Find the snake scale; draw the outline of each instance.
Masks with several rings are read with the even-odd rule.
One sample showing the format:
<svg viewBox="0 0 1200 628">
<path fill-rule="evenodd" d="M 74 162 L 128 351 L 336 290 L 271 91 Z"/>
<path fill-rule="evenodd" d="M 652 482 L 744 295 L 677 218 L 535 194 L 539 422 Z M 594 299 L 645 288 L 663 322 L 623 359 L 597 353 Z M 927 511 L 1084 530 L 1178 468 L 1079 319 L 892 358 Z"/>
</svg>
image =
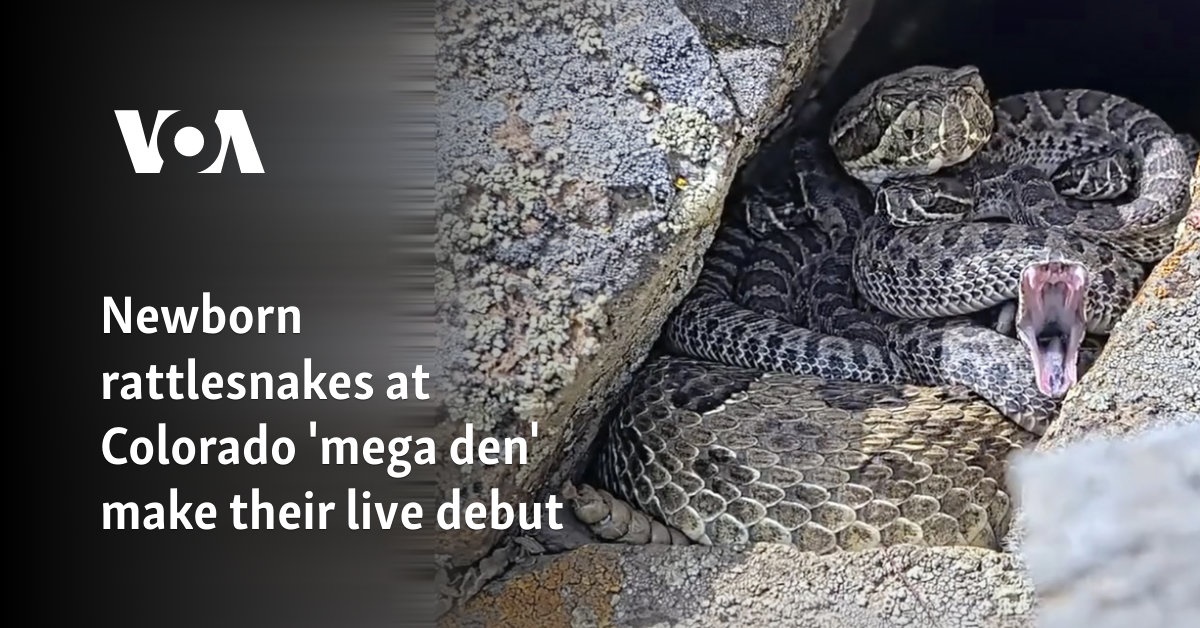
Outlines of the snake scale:
<svg viewBox="0 0 1200 628">
<path fill-rule="evenodd" d="M 768 144 L 744 170 L 694 288 L 666 322 L 659 350 L 639 368 L 608 418 L 589 475 L 601 490 L 584 485 L 568 494 L 576 515 L 604 538 L 634 542 L 781 542 L 819 553 L 902 543 L 995 546 L 1010 524 L 1010 498 L 1004 487 L 1005 460 L 1011 451 L 1029 444 L 1054 416 L 1060 396 L 1076 377 L 1077 350 L 1084 332 L 1107 333 L 1133 296 L 1149 260 L 1162 253 L 1186 207 L 1189 149 L 1160 118 L 1126 99 L 1090 90 L 1055 90 L 1012 96 L 992 104 L 977 69 L 920 66 L 874 81 L 845 104 L 823 142 L 788 136 Z M 1017 338 L 1001 333 L 1004 307 L 1015 320 Z"/>
</svg>

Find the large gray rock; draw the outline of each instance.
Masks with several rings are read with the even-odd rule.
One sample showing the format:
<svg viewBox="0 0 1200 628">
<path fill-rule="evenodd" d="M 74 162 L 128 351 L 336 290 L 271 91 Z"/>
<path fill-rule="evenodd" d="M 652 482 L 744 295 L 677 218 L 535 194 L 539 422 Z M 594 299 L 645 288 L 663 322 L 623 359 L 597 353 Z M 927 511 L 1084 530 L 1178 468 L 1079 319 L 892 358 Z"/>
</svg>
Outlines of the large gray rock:
<svg viewBox="0 0 1200 628">
<path fill-rule="evenodd" d="M 485 435 L 530 437 L 534 421 L 539 428 L 526 465 L 445 467 L 441 487 L 464 487 L 463 501 L 486 500 L 493 487 L 509 502 L 530 501 L 542 487 L 558 485 L 581 459 L 599 427 L 595 418 L 646 353 L 666 316 L 694 281 L 703 252 L 711 241 L 730 179 L 770 122 L 790 88 L 812 67 L 818 44 L 839 13 L 840 0 L 764 1 L 786 25 L 769 41 L 750 36 L 713 51 L 690 20 L 670 0 L 518 0 L 504 3 L 445 0 L 439 5 L 437 28 L 442 43 L 438 61 L 438 273 L 441 367 L 433 376 L 449 413 L 440 437 L 462 434 L 466 422 Z M 440 551 L 461 566 L 483 557 L 501 533 L 466 530 L 439 535 Z M 759 26 L 737 23 L 731 31 Z"/>
<path fill-rule="evenodd" d="M 1150 430 L 1130 440 L 1099 440 L 1074 444 L 1052 454 L 1025 456 L 1014 465 L 1013 477 L 1025 502 L 1026 534 L 1021 551 L 1038 595 L 1039 619 L 1042 626 L 1088 626 L 1092 628 L 1200 626 L 1200 567 L 1195 562 L 1200 553 L 1200 461 L 1200 413 L 1178 416 L 1189 423 Z"/>
</svg>

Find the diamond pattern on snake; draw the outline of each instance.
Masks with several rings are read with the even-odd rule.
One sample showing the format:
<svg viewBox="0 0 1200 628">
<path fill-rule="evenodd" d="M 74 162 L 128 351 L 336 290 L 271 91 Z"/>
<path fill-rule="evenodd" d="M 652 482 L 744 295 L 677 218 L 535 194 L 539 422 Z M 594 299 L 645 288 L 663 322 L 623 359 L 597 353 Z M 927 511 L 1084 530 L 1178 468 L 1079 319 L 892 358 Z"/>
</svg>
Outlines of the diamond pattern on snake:
<svg viewBox="0 0 1200 628">
<path fill-rule="evenodd" d="M 919 66 L 875 80 L 844 104 L 826 137 L 782 137 L 768 144 L 742 172 L 696 284 L 665 324 L 660 351 L 640 367 L 601 431 L 603 442 L 588 474 L 596 486 L 566 487 L 576 515 L 605 540 L 706 544 L 781 541 L 818 554 L 902 543 L 995 547 L 1009 527 L 1011 500 L 1004 485 L 1005 458 L 1043 432 L 1076 379 L 1084 336 L 1109 333 L 1144 279 L 1145 265 L 1169 251 L 1172 231 L 1187 209 L 1187 182 L 1197 147 L 1148 110 L 1115 95 L 1086 90 L 1049 90 L 992 100 L 977 69 Z"/>
</svg>

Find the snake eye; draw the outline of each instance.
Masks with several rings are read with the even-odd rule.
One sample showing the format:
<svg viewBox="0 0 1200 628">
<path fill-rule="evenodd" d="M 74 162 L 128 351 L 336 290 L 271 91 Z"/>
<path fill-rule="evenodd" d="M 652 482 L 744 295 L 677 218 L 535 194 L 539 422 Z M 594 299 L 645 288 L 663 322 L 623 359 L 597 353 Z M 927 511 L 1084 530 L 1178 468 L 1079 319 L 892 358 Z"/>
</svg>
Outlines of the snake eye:
<svg viewBox="0 0 1200 628">
<path fill-rule="evenodd" d="M 912 128 L 907 128 L 903 130 L 903 135 L 905 139 L 911 141 L 916 139 L 917 133 L 916 129 Z"/>
<path fill-rule="evenodd" d="M 884 93 L 877 98 L 875 103 L 878 113 L 886 119 L 895 119 L 905 108 L 905 103 L 903 95 Z"/>
</svg>

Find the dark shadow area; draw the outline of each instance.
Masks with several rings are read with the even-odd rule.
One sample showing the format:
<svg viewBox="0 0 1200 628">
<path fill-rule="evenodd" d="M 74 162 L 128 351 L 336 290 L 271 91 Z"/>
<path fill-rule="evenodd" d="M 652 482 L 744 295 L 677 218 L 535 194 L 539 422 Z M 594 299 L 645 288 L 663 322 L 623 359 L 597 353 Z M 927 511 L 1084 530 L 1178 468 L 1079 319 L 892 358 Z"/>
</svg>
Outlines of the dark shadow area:
<svg viewBox="0 0 1200 628">
<path fill-rule="evenodd" d="M 940 0 L 876 0 L 873 15 L 822 92 L 822 125 L 850 95 L 875 78 L 917 64 L 956 66 L 969 64 L 978 66 L 994 98 L 1033 90 L 1063 88 L 1089 88 L 1115 93 L 1150 108 L 1179 131 L 1200 135 L 1200 10 L 1200 3 L 1181 0 L 1149 0 L 1133 3 L 1121 0 L 961 0 L 947 3 Z"/>
</svg>

